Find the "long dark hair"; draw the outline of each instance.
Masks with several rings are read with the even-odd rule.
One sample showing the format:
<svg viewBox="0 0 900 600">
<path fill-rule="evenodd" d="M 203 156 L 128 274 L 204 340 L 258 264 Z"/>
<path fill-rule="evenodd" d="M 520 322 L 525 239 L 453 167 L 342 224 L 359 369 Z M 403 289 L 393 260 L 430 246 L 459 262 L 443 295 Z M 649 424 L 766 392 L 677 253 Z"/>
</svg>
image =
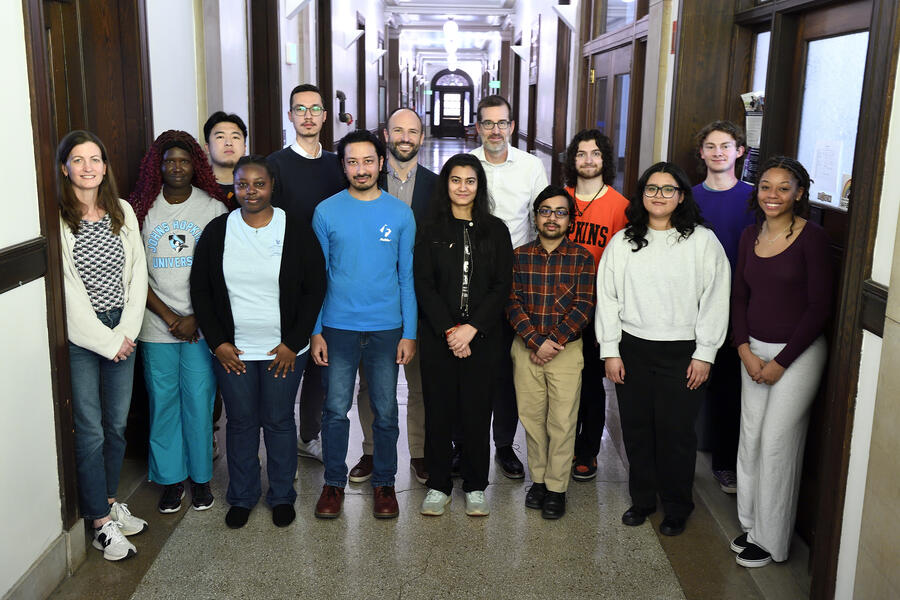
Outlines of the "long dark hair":
<svg viewBox="0 0 900 600">
<path fill-rule="evenodd" d="M 432 207 L 432 221 L 437 222 L 450 222 L 453 218 L 448 186 L 451 172 L 456 167 L 471 167 L 475 172 L 478 183 L 472 209 L 472 220 L 477 224 L 483 222 L 487 216 L 491 214 L 490 200 L 487 191 L 487 182 L 485 172 L 478 158 L 470 154 L 463 153 L 455 155 L 448 159 L 441 169 Z"/>
<path fill-rule="evenodd" d="M 124 222 L 124 213 L 119 203 L 118 192 L 112 168 L 108 161 L 107 151 L 103 143 L 97 135 L 89 131 L 81 130 L 75 130 L 68 133 L 59 143 L 56 154 L 58 163 L 57 170 L 58 205 L 62 219 L 69 227 L 73 234 L 77 234 L 79 229 L 82 216 L 81 202 L 76 197 L 70 180 L 62 171 L 74 147 L 84 143 L 91 142 L 95 143 L 100 149 L 102 161 L 106 167 L 106 172 L 98 189 L 97 205 L 110 216 L 110 227 L 113 234 L 117 236 Z"/>
<path fill-rule="evenodd" d="M 696 226 L 704 224 L 699 208 L 693 197 L 690 181 L 684 171 L 676 164 L 669 162 L 658 162 L 647 169 L 639 179 L 635 191 L 625 212 L 628 223 L 625 229 L 625 237 L 634 245 L 633 252 L 638 251 L 649 244 L 646 238 L 649 221 L 649 214 L 644 205 L 644 189 L 650 177 L 656 173 L 665 173 L 671 175 L 675 180 L 683 199 L 681 203 L 677 205 L 671 217 L 672 226 L 680 233 L 679 240 L 688 238 L 694 231 Z"/>
<path fill-rule="evenodd" d="M 140 226 L 142 227 L 144 219 L 161 191 L 163 184 L 161 167 L 164 153 L 171 148 L 177 147 L 186 151 L 191 157 L 193 169 L 192 185 L 206 192 L 209 196 L 222 202 L 231 210 L 235 206 L 227 202 L 216 180 L 206 155 L 192 135 L 184 131 L 176 130 L 167 130 L 159 135 L 151 145 L 141 162 L 138 178 L 134 190 L 128 199 L 134 210 Z"/>
<path fill-rule="evenodd" d="M 800 162 L 793 158 L 785 156 L 775 156 L 767 159 L 758 170 L 758 176 L 751 196 L 748 202 L 748 207 L 755 215 L 758 230 L 761 230 L 762 224 L 765 220 L 765 214 L 759 205 L 758 197 L 760 180 L 769 169 L 780 168 L 786 170 L 792 174 L 799 188 L 803 190 L 799 199 L 794 202 L 792 209 L 792 219 L 786 239 L 792 236 L 796 215 L 804 218 L 808 216 L 810 204 L 809 199 L 809 191 L 812 181 L 807 171 Z"/>
<path fill-rule="evenodd" d="M 597 129 L 583 129 L 576 134 L 566 150 L 566 157 L 564 173 L 566 185 L 570 187 L 575 187 L 577 183 L 577 171 L 575 165 L 575 157 L 578 151 L 578 147 L 580 142 L 593 140 L 602 154 L 602 162 L 601 175 L 605 184 L 610 185 L 615 179 L 616 167 L 612 144 L 609 138 Z"/>
</svg>

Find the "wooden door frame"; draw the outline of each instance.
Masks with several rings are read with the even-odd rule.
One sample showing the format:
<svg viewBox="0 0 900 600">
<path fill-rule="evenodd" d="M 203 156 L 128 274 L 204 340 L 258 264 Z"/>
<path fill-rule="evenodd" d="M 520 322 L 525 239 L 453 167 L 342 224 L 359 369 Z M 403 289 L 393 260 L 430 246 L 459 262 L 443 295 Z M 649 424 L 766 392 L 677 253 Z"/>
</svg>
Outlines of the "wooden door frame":
<svg viewBox="0 0 900 600">
<path fill-rule="evenodd" d="M 282 114 L 281 82 L 280 29 L 277 3 L 260 0 L 248 0 L 247 9 L 250 95 L 249 93 L 249 128 L 252 153 L 267 155 L 283 147 L 284 137 Z"/>
<path fill-rule="evenodd" d="M 357 106 L 356 125 L 358 129 L 366 129 L 366 112 L 367 108 L 366 99 L 367 88 L 366 83 L 366 62 L 365 41 L 366 37 L 365 28 L 365 17 L 360 13 L 356 12 L 357 24 L 357 30 L 362 30 L 363 34 L 356 40 L 356 55 L 357 61 L 356 84 Z"/>
<path fill-rule="evenodd" d="M 558 25 L 557 30 L 556 67 L 554 90 L 554 113 L 552 129 L 552 145 L 550 182 L 556 184 L 561 184 L 563 180 L 563 167 L 565 163 L 565 152 L 568 144 L 567 127 L 569 79 L 570 68 L 569 59 L 572 37 L 572 32 L 561 19 L 557 18 Z"/>
<path fill-rule="evenodd" d="M 512 113 L 510 117 L 515 124 L 510 141 L 510 145 L 518 148 L 519 136 L 519 118 L 520 112 L 519 107 L 521 99 L 521 83 L 522 61 L 517 54 L 513 54 L 512 58 L 513 62 L 513 80 L 512 99 L 511 103 L 512 107 Z M 522 37 L 520 32 L 513 45 L 521 45 Z M 476 112 L 476 119 L 479 117 Z"/>
<path fill-rule="evenodd" d="M 317 0 L 316 8 L 317 46 L 317 64 L 318 84 L 321 94 L 323 103 L 326 108 L 328 117 L 320 133 L 320 142 L 324 149 L 331 151 L 334 145 L 334 122 L 338 118 L 339 112 L 336 107 L 333 83 L 332 18 L 331 0 Z"/>
</svg>

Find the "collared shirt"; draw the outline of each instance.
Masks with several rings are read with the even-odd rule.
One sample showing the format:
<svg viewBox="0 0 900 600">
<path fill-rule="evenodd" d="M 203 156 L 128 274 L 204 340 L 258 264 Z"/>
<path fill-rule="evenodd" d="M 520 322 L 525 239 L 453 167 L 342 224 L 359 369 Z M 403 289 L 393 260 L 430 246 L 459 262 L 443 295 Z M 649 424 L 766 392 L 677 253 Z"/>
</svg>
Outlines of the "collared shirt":
<svg viewBox="0 0 900 600">
<path fill-rule="evenodd" d="M 301 147 L 297 141 L 296 141 L 289 147 L 299 155 L 304 158 L 311 159 L 319 159 L 322 155 L 322 147 L 321 143 L 318 143 L 317 151 L 315 155 L 310 154 Z"/>
<path fill-rule="evenodd" d="M 488 192 L 493 208 L 492 214 L 502 219 L 509 229 L 513 247 L 516 248 L 536 238 L 536 232 L 534 227 L 532 206 L 535 198 L 549 184 L 542 161 L 533 155 L 513 147 L 508 147 L 507 161 L 498 165 L 487 161 L 483 145 L 470 152 L 481 161 L 486 174 Z"/>
<path fill-rule="evenodd" d="M 506 311 L 510 323 L 529 348 L 536 352 L 547 338 L 563 345 L 579 337 L 582 330 L 589 321 L 589 315 L 593 306 L 594 284 L 596 273 L 593 258 L 588 250 L 564 237 L 558 247 L 548 254 L 537 239 L 515 250 L 513 261 L 513 283 Z"/>
<path fill-rule="evenodd" d="M 387 166 L 387 179 L 388 193 L 400 199 L 409 206 L 411 207 L 415 183 L 417 168 L 417 163 L 413 165 L 405 181 L 401 180 L 389 160 Z"/>
</svg>

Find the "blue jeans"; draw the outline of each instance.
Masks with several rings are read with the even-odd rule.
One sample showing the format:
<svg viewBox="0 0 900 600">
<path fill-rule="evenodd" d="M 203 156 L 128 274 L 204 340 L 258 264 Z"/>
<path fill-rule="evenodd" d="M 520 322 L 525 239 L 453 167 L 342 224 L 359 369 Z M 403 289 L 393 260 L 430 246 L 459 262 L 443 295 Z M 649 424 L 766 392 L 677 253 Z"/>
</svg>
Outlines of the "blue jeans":
<svg viewBox="0 0 900 600">
<path fill-rule="evenodd" d="M 226 437 L 229 480 L 226 499 L 230 505 L 249 509 L 256 505 L 261 495 L 261 484 L 259 458 L 259 430 L 263 428 L 269 486 L 265 501 L 272 507 L 284 504 L 293 504 L 297 495 L 293 485 L 297 464 L 297 435 L 294 416 L 294 401 L 298 385 L 309 354 L 305 352 L 297 357 L 294 370 L 284 378 L 275 376 L 267 368 L 272 360 L 245 361 L 246 374 L 226 373 L 219 360 L 213 360 L 215 373 L 223 398 L 226 414 Z"/>
<path fill-rule="evenodd" d="M 198 342 L 156 343 L 140 342 L 150 411 L 150 435 L 149 480 L 165 485 L 181 482 L 189 476 L 194 483 L 208 483 L 212 476 L 212 416 L 216 385 L 212 364 L 212 356 L 206 343 L 202 340 Z"/>
<path fill-rule="evenodd" d="M 116 496 L 126 443 L 124 436 L 131 399 L 135 359 L 134 353 L 123 361 L 115 362 L 79 346 L 69 343 L 77 476 L 80 510 L 85 519 L 99 519 L 109 515 L 108 499 Z M 97 318 L 111 329 L 118 325 L 121 315 L 121 308 L 97 313 Z"/>
<path fill-rule="evenodd" d="M 398 368 L 396 361 L 397 347 L 401 339 L 402 329 L 368 332 L 350 331 L 323 327 L 323 335 L 327 344 L 329 365 L 326 374 L 326 395 L 322 423 L 322 438 L 325 484 L 340 487 L 346 486 L 348 471 L 346 461 L 349 433 L 348 413 L 352 405 L 357 369 L 361 362 L 368 381 L 371 407 L 374 415 L 373 430 L 374 452 L 373 487 L 393 486 L 397 469 L 398 411 L 396 395 Z"/>
</svg>

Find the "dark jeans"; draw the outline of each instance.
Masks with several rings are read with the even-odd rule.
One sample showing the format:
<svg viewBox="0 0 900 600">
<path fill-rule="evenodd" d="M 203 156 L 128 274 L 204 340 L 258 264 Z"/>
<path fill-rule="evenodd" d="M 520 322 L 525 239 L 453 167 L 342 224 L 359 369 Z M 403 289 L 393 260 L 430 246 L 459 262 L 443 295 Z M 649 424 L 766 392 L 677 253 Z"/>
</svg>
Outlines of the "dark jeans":
<svg viewBox="0 0 900 600">
<path fill-rule="evenodd" d="M 302 441 L 307 442 L 317 437 L 320 433 L 322 422 L 322 417 L 325 395 L 325 384 L 324 379 L 327 373 L 327 368 L 316 365 L 314 361 L 309 360 L 304 371 L 300 396 L 299 419 L 299 434 Z"/>
<path fill-rule="evenodd" d="M 713 470 L 736 470 L 736 465 L 740 428 L 741 390 L 741 373 L 742 365 L 736 349 L 727 342 L 719 351 L 711 370 L 707 400 L 710 418 L 711 461 Z"/>
<path fill-rule="evenodd" d="M 436 338 L 429 332 L 423 332 L 424 326 L 420 330 L 420 346 L 425 415 L 425 459 L 429 478 L 425 485 L 448 494 L 452 492 L 451 469 L 452 451 L 451 438 L 455 435 L 462 448 L 461 471 L 464 492 L 483 490 L 487 488 L 490 460 L 490 442 L 491 404 L 495 389 L 495 371 L 500 360 L 501 347 L 499 338 L 493 340 L 476 337 L 470 344 L 471 356 L 461 359 L 454 357 L 443 339 Z"/>
<path fill-rule="evenodd" d="M 340 487 L 346 486 L 348 471 L 346 463 L 349 435 L 349 413 L 352 403 L 358 367 L 362 364 L 368 379 L 370 402 L 374 417 L 372 430 L 374 445 L 372 487 L 393 486 L 397 469 L 397 441 L 399 436 L 397 390 L 398 365 L 395 360 L 403 329 L 367 332 L 351 331 L 324 327 L 322 332 L 328 347 L 328 360 L 326 397 L 322 420 L 322 437 L 325 484 Z"/>
<path fill-rule="evenodd" d="M 580 396 L 580 403 L 576 428 L 575 457 L 585 462 L 597 456 L 600 450 L 605 422 L 606 399 L 603 381 L 605 371 L 604 362 L 599 356 L 599 348 L 595 340 L 594 322 L 592 319 L 582 331 L 584 367 L 582 373 L 582 384 Z"/>
<path fill-rule="evenodd" d="M 666 515 L 685 519 L 693 510 L 692 493 L 697 443 L 694 423 L 700 406 L 706 394 L 706 383 L 694 391 L 686 387 L 686 372 L 695 348 L 695 341 L 648 341 L 623 333 L 619 349 L 625 370 L 625 383 L 616 386 L 624 442 L 629 463 L 629 491 L 634 505 L 647 508 L 655 507 L 658 493 Z"/>
<path fill-rule="evenodd" d="M 246 373 L 239 375 L 225 372 L 218 360 L 214 361 L 215 372 L 223 397 L 227 419 L 226 427 L 227 458 L 229 477 L 226 499 L 229 505 L 252 509 L 261 497 L 261 482 L 258 452 L 261 427 L 263 431 L 269 487 L 265 500 L 269 506 L 294 503 L 297 495 L 293 485 L 297 464 L 297 436 L 294 415 L 294 401 L 299 380 L 308 357 L 308 351 L 296 357 L 294 372 L 288 372 L 287 377 L 276 377 L 267 368 L 272 360 L 245 361 Z"/>
<path fill-rule="evenodd" d="M 135 361 L 134 353 L 123 361 L 115 362 L 79 346 L 69 343 L 69 354 L 73 400 L 72 404 L 75 439 L 76 465 L 80 510 L 85 519 L 99 519 L 109 515 L 108 499 L 116 496 L 126 444 L 124 435 L 131 401 Z M 97 318 L 111 329 L 118 325 L 122 311 L 115 309 L 97 313 Z"/>
</svg>

